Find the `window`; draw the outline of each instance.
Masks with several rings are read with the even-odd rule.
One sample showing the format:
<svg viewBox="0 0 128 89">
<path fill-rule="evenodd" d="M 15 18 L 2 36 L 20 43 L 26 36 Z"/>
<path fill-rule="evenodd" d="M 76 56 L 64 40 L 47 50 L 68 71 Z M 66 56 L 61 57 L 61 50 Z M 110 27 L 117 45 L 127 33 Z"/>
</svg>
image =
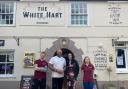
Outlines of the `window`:
<svg viewBox="0 0 128 89">
<path fill-rule="evenodd" d="M 14 73 L 14 51 L 0 51 L 0 78 L 2 76 L 6 76 L 7 74 L 7 76 L 15 74 Z"/>
<path fill-rule="evenodd" d="M 14 26 L 15 22 L 15 19 L 14 21 L 15 17 L 15 3 L 11 2 L 0 2 L 0 26 Z"/>
<path fill-rule="evenodd" d="M 116 52 L 116 63 L 117 73 L 128 73 L 128 46 L 127 48 L 128 42 L 126 41 L 118 41 L 120 42 L 115 42 Z"/>
<path fill-rule="evenodd" d="M 76 26 L 81 25 L 79 26 L 83 25 L 87 25 L 88 24 L 87 21 L 88 17 L 87 12 L 87 4 L 84 2 L 72 2 L 71 5 L 71 25 L 78 25 Z"/>
</svg>

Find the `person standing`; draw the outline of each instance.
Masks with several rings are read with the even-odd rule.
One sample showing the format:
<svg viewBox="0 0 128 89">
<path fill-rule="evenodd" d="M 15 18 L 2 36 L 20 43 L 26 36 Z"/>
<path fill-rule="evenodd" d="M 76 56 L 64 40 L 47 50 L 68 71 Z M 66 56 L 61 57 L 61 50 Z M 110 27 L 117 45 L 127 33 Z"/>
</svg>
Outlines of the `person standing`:
<svg viewBox="0 0 128 89">
<path fill-rule="evenodd" d="M 64 72 L 66 64 L 65 58 L 62 57 L 62 50 L 60 49 L 59 48 L 56 52 L 56 56 L 52 57 L 49 62 L 49 68 L 51 69 L 52 73 L 52 89 L 62 89 L 63 82 L 64 78 Z"/>
<path fill-rule="evenodd" d="M 45 52 L 41 52 L 40 54 L 40 58 L 34 62 L 34 69 L 35 67 L 34 76 L 34 84 L 33 89 L 46 89 L 46 73 L 48 68 L 48 64 L 45 60 Z"/>
<path fill-rule="evenodd" d="M 90 60 L 91 59 L 87 56 L 86 56 L 83 61 L 83 63 L 81 67 L 81 68 L 83 71 L 83 83 L 84 89 L 93 89 L 94 80 L 93 77 L 94 71 L 94 67 Z"/>
<path fill-rule="evenodd" d="M 77 61 L 77 59 L 76 61 L 72 53 L 68 53 L 68 59 L 66 61 L 66 75 L 67 85 L 67 89 L 75 89 L 75 86 L 76 82 L 79 72 L 79 65 Z"/>
</svg>

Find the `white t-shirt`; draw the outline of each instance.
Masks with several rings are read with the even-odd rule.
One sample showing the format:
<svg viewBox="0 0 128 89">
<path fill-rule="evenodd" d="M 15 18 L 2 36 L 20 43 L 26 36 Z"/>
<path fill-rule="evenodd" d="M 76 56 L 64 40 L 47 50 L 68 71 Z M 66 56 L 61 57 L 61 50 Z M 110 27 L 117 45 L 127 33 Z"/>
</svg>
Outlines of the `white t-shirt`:
<svg viewBox="0 0 128 89">
<path fill-rule="evenodd" d="M 49 62 L 49 63 L 53 65 L 53 67 L 57 69 L 64 70 L 64 68 L 66 65 L 66 63 L 65 58 L 56 56 L 54 57 L 52 57 Z M 60 74 L 56 72 L 53 71 L 52 73 L 52 77 L 57 78 L 64 77 L 64 74 Z"/>
</svg>

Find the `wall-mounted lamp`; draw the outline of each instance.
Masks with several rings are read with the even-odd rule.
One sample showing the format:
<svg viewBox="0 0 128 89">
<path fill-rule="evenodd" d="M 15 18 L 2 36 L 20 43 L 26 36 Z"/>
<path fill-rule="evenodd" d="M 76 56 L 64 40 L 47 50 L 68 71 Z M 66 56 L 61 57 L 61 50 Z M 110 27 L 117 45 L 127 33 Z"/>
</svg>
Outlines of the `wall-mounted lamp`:
<svg viewBox="0 0 128 89">
<path fill-rule="evenodd" d="M 67 43 L 65 39 L 62 40 L 62 45 L 65 46 L 66 46 Z"/>
<path fill-rule="evenodd" d="M 113 55 L 111 54 L 109 54 L 109 62 L 113 62 Z"/>
<path fill-rule="evenodd" d="M 20 41 L 19 37 L 14 36 L 13 38 L 16 40 L 18 47 L 20 45 Z"/>
<path fill-rule="evenodd" d="M 103 43 L 99 43 L 98 46 L 98 48 L 103 48 Z"/>
<path fill-rule="evenodd" d="M 115 46 L 115 42 L 119 40 L 119 37 L 115 38 L 113 38 L 112 41 L 112 46 Z"/>
</svg>

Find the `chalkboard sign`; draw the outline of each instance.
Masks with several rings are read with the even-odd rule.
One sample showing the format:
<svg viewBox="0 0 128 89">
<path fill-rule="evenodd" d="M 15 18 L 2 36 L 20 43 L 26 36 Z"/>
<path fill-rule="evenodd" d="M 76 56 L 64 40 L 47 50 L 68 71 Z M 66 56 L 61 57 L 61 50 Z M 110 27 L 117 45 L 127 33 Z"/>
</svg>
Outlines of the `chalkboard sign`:
<svg viewBox="0 0 128 89">
<path fill-rule="evenodd" d="M 21 78 L 20 87 L 20 89 L 32 89 L 33 83 L 33 76 L 25 75 L 24 74 Z"/>
</svg>

